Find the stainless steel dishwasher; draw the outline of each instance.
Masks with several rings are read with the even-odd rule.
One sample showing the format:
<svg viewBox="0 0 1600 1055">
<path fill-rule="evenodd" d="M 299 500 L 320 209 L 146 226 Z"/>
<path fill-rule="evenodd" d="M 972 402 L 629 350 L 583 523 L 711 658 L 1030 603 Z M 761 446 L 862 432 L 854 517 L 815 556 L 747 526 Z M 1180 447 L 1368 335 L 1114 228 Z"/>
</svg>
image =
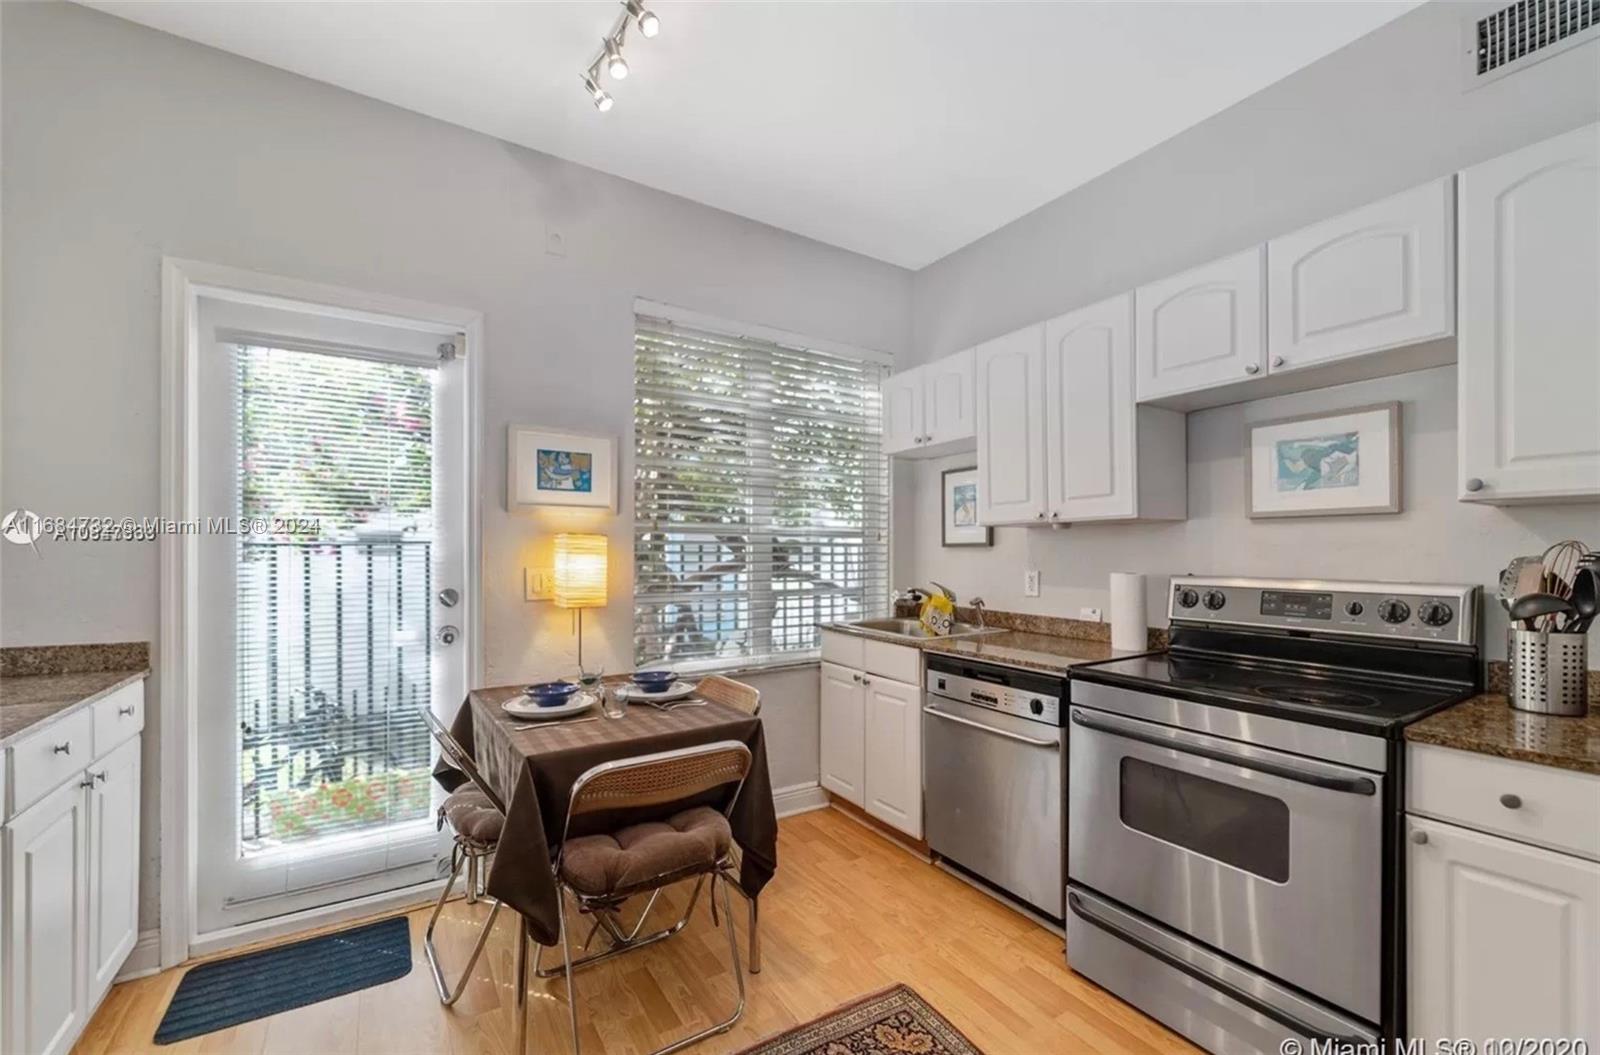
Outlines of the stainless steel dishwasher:
<svg viewBox="0 0 1600 1055">
<path fill-rule="evenodd" d="M 1063 918 L 1064 800 L 1065 762 L 1061 704 L 1066 696 L 1065 678 L 929 652 L 926 662 L 924 721 L 924 798 L 926 840 L 939 857 L 997 888 L 1056 922 Z"/>
</svg>

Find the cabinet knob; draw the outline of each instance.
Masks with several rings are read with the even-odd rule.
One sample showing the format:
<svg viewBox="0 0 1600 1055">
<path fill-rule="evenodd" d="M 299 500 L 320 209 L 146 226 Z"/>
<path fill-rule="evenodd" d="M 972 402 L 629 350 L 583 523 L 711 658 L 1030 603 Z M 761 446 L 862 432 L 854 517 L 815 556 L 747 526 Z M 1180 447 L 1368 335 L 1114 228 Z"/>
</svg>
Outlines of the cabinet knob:
<svg viewBox="0 0 1600 1055">
<path fill-rule="evenodd" d="M 1416 830 L 1411 833 L 1410 839 L 1414 844 L 1423 845 L 1429 842 L 1428 834 L 1424 831 L 1420 830 Z"/>
<path fill-rule="evenodd" d="M 853 681 L 857 683 L 862 683 L 863 679 L 861 674 L 857 673 L 853 673 L 852 676 Z"/>
<path fill-rule="evenodd" d="M 861 679 L 861 683 L 864 685 L 871 685 L 872 683 L 871 679 L 863 676 Z"/>
<path fill-rule="evenodd" d="M 1254 375 L 1258 373 L 1260 369 L 1259 364 L 1251 363 L 1244 366 L 1244 372 L 1250 375 Z"/>
<path fill-rule="evenodd" d="M 92 775 L 95 782 L 104 783 L 107 778 L 107 771 L 103 770 Z"/>
<path fill-rule="evenodd" d="M 1286 361 L 1283 356 L 1274 356 L 1271 360 L 1270 365 L 1275 368 L 1279 368 L 1284 366 Z"/>
<path fill-rule="evenodd" d="M 1057 511 L 1053 511 L 1049 514 L 1051 519 L 1056 519 L 1059 517 L 1059 513 Z"/>
<path fill-rule="evenodd" d="M 55 745 L 53 748 L 53 753 L 70 755 L 70 741 Z"/>
<path fill-rule="evenodd" d="M 1499 798 L 1500 804 L 1504 807 L 1511 810 L 1519 809 L 1522 805 L 1522 799 L 1518 795 L 1511 793 L 1501 794 Z"/>
<path fill-rule="evenodd" d="M 1045 514 L 1042 510 L 1036 514 L 1036 519 L 1045 519 Z"/>
<path fill-rule="evenodd" d="M 1482 490 L 1485 486 L 1484 481 L 1480 478 L 1469 478 L 1465 483 L 1465 487 L 1468 492 L 1477 492 Z"/>
<path fill-rule="evenodd" d="M 119 716 L 127 717 L 132 716 L 135 712 L 135 706 L 130 704 L 130 705 L 119 707 L 117 712 Z"/>
</svg>

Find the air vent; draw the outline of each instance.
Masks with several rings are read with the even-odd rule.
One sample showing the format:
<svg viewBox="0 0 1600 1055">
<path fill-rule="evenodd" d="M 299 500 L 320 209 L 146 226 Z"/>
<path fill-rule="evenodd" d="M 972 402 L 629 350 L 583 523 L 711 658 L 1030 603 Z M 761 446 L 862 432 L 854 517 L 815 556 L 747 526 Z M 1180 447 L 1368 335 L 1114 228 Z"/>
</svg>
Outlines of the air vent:
<svg viewBox="0 0 1600 1055">
<path fill-rule="evenodd" d="M 1600 0 L 1519 0 L 1513 3 L 1493 9 L 1470 21 L 1466 26 L 1467 82 L 1472 87 L 1500 77 L 1600 35 Z"/>
</svg>

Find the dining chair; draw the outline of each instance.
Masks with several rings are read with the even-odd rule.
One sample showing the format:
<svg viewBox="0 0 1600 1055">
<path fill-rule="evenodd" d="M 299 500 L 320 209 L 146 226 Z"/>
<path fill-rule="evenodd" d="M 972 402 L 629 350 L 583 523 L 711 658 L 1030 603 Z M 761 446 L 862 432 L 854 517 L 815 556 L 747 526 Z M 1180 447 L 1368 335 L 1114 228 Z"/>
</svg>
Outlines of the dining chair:
<svg viewBox="0 0 1600 1055">
<path fill-rule="evenodd" d="M 574 1055 L 579 1051 L 575 970 L 660 941 L 677 933 L 687 924 L 708 876 L 724 878 L 722 915 L 727 919 L 729 953 L 738 992 L 737 1005 L 729 1017 L 659 1049 L 651 1055 L 665 1055 L 731 1028 L 743 1015 L 746 1003 L 745 984 L 726 891 L 733 839 L 728 819 L 751 766 L 752 756 L 746 744 L 729 740 L 602 763 L 581 774 L 570 793 L 562 839 L 555 863 L 563 960 L 560 972 L 565 975 Z M 602 812 L 629 812 L 692 800 L 729 785 L 735 786 L 721 810 L 702 804 L 681 809 L 662 820 L 625 824 L 603 834 L 570 836 L 574 819 Z M 662 889 L 690 878 L 696 879 L 685 913 L 673 925 L 642 937 L 637 935 Z M 600 928 L 606 932 L 610 948 L 574 961 L 565 903 L 569 893 L 581 914 L 596 917 L 585 945 Z M 620 909 L 625 900 L 648 892 L 652 896 L 631 931 L 624 929 Z"/>
<path fill-rule="evenodd" d="M 702 698 L 727 705 L 753 716 L 759 716 L 761 708 L 761 692 L 753 686 L 719 675 L 709 675 L 699 682 L 695 690 Z M 740 873 L 739 849 L 736 845 L 728 875 L 734 877 L 728 881 L 747 903 L 749 939 L 748 968 L 751 974 L 759 974 L 762 968 L 762 959 L 759 926 L 759 896 L 748 893 L 737 879 Z M 709 901 L 714 919 L 716 912 L 715 884 L 717 877 L 713 876 Z"/>
</svg>

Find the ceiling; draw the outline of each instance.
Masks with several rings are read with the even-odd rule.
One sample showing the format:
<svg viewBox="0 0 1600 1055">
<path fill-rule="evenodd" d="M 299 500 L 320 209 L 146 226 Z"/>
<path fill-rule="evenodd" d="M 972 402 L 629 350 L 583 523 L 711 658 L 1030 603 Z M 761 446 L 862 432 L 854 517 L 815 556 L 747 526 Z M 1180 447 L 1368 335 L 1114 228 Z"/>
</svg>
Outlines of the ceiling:
<svg viewBox="0 0 1600 1055">
<path fill-rule="evenodd" d="M 1416 6 L 1418 0 L 1313 0 L 1086 3 L 932 2 L 647 2 L 661 17 L 661 33 L 651 41 L 631 33 L 626 51 L 633 76 L 608 86 L 617 100 L 609 114 L 597 113 L 578 80 L 619 8 L 612 2 L 290 2 L 286 0 L 117 0 L 88 6 L 891 263 L 918 269 L 1150 148 Z"/>
</svg>

